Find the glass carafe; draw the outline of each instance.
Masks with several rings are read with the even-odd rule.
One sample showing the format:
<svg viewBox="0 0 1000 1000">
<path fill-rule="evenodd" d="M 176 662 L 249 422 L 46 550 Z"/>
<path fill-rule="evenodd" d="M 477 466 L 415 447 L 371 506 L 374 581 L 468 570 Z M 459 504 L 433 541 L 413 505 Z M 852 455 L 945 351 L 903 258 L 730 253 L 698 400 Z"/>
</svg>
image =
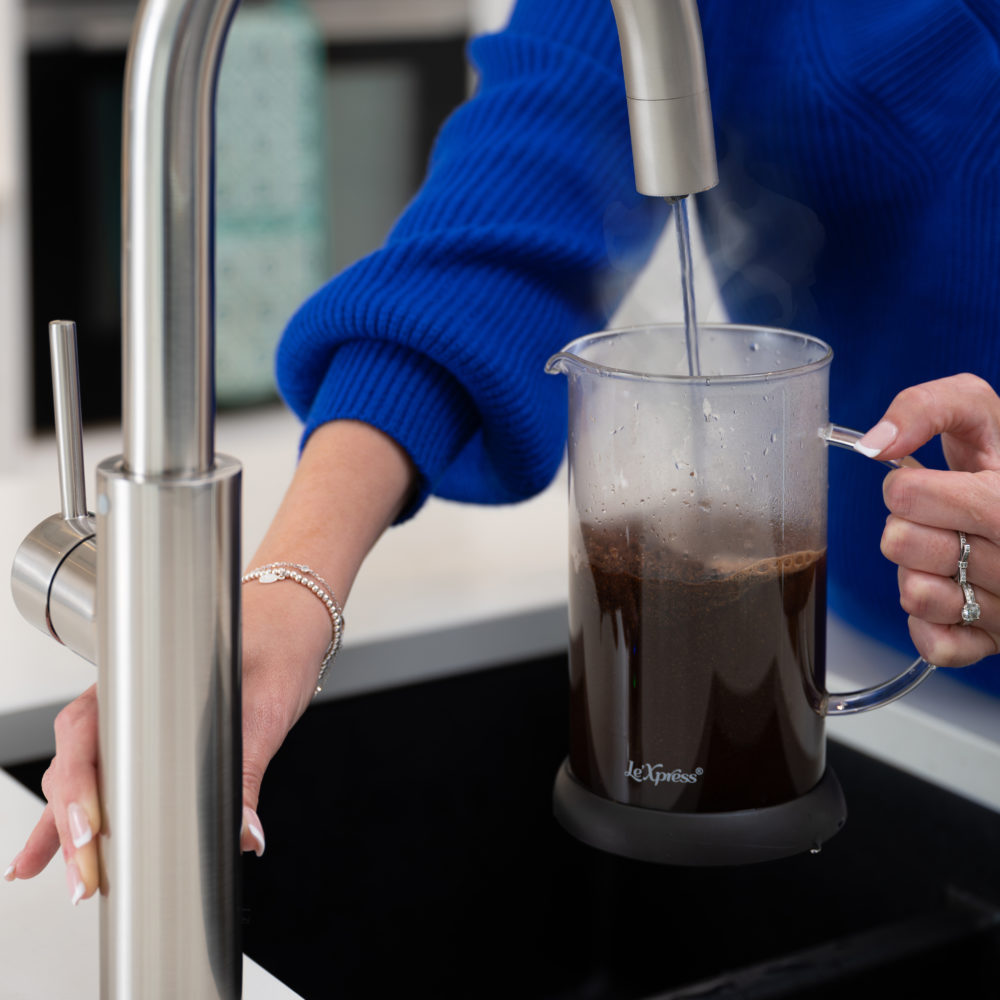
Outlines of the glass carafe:
<svg viewBox="0 0 1000 1000">
<path fill-rule="evenodd" d="M 561 780 L 573 782 L 569 797 L 590 796 L 588 808 L 608 809 L 629 829 L 640 812 L 671 813 L 699 840 L 730 825 L 707 855 L 740 862 L 814 847 L 843 824 L 843 799 L 826 767 L 824 717 L 874 708 L 906 692 L 934 668 L 920 659 L 900 676 L 870 691 L 831 695 L 826 691 L 825 650 L 828 443 L 850 446 L 861 435 L 829 425 L 828 387 L 832 350 L 814 337 L 782 330 L 717 324 L 699 328 L 701 376 L 689 376 L 684 326 L 656 326 L 600 333 L 577 340 L 551 359 L 546 370 L 568 376 L 569 398 L 571 736 L 569 761 Z M 761 825 L 789 832 L 792 845 L 759 846 Z M 655 850 L 656 860 L 687 860 L 687 850 Z M 646 847 L 618 852 L 646 857 Z M 802 811 L 813 817 L 799 832 Z"/>
</svg>

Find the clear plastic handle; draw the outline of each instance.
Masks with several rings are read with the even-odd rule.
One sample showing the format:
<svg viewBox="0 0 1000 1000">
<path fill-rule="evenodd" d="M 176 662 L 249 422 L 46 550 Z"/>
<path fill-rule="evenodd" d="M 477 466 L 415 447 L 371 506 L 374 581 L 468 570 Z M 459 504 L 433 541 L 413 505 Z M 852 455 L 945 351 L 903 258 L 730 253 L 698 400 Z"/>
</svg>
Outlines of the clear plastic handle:
<svg viewBox="0 0 1000 1000">
<path fill-rule="evenodd" d="M 819 709 L 821 715 L 838 716 L 855 714 L 886 705 L 912 690 L 935 670 L 935 666 L 922 658 L 917 658 L 905 671 L 885 682 L 866 689 L 843 693 L 824 693 Z M 837 425 L 830 424 L 820 430 L 820 436 L 826 443 L 862 454 L 856 447 L 863 435 L 857 431 Z M 890 468 L 909 467 L 922 468 L 919 462 L 910 456 L 899 460 L 876 460 Z"/>
</svg>

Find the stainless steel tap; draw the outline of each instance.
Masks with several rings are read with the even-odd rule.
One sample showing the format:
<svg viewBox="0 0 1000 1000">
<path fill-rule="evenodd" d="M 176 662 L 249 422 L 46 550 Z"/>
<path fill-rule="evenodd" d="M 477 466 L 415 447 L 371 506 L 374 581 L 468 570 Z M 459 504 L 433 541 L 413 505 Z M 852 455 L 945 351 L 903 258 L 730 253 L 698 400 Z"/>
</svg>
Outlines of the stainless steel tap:
<svg viewBox="0 0 1000 1000">
<path fill-rule="evenodd" d="M 637 190 L 643 194 L 674 199 L 709 189 L 719 183 L 703 41 L 696 0 L 611 0 L 617 24 L 623 60 Z"/>
<path fill-rule="evenodd" d="M 238 873 L 241 804 L 239 579 L 240 569 L 240 465 L 214 450 L 214 111 L 216 84 L 226 34 L 239 0 L 145 0 L 137 16 L 127 57 L 123 131 L 123 453 L 99 465 L 96 520 L 85 509 L 79 424 L 72 323 L 52 325 L 57 407 L 66 402 L 60 437 L 63 512 L 37 526 L 18 550 L 11 578 L 15 599 L 25 617 L 97 664 L 100 713 L 101 855 L 101 995 L 104 1000 L 233 999 L 241 994 Z"/>
</svg>

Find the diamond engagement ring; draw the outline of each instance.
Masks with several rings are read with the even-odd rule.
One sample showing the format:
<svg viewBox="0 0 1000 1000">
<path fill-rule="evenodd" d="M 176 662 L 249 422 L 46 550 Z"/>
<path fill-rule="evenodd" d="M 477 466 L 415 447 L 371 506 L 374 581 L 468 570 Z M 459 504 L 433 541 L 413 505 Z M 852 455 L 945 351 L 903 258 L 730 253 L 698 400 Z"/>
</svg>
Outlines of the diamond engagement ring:
<svg viewBox="0 0 1000 1000">
<path fill-rule="evenodd" d="M 972 587 L 967 578 L 968 564 L 971 552 L 971 547 L 964 532 L 959 531 L 960 551 L 956 581 L 962 589 L 965 601 L 961 614 L 961 624 L 967 626 L 978 620 L 981 616 L 981 607 L 977 601 Z"/>
</svg>

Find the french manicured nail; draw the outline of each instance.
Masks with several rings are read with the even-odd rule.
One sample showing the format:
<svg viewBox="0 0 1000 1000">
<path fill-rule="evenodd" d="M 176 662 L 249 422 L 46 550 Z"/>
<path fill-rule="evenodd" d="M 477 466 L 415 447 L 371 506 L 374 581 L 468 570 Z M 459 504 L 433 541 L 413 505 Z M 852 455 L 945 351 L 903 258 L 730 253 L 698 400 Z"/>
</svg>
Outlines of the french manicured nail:
<svg viewBox="0 0 1000 1000">
<path fill-rule="evenodd" d="M 20 854 L 18 854 L 7 867 L 3 876 L 6 881 L 11 882 L 16 879 L 16 866 L 20 856 Z"/>
<path fill-rule="evenodd" d="M 75 863 L 71 861 L 67 866 L 67 881 L 71 895 L 71 899 L 72 905 L 76 906 L 84 896 L 86 888 Z"/>
<path fill-rule="evenodd" d="M 67 808 L 67 816 L 71 837 L 75 847 L 79 849 L 91 841 L 93 836 L 86 811 L 76 802 L 69 804 Z"/>
<path fill-rule="evenodd" d="M 867 457 L 874 458 L 891 445 L 898 435 L 898 428 L 892 423 L 888 421 L 882 421 L 864 435 L 855 445 L 855 449 Z"/>
<path fill-rule="evenodd" d="M 249 833 L 254 842 L 254 852 L 258 858 L 263 855 L 265 848 L 265 840 L 260 820 L 254 810 L 247 806 L 243 807 L 243 829 Z"/>
</svg>

